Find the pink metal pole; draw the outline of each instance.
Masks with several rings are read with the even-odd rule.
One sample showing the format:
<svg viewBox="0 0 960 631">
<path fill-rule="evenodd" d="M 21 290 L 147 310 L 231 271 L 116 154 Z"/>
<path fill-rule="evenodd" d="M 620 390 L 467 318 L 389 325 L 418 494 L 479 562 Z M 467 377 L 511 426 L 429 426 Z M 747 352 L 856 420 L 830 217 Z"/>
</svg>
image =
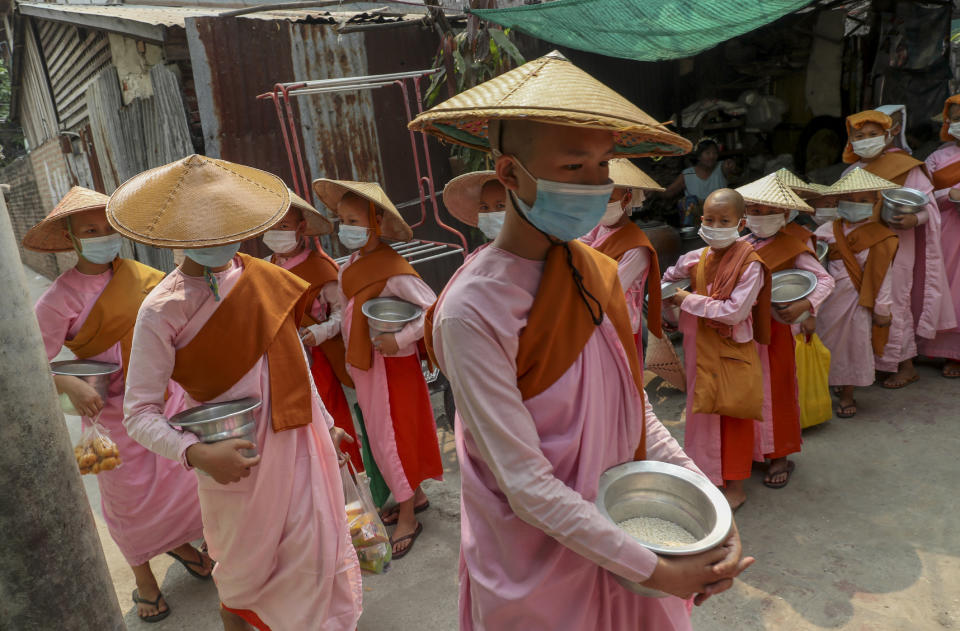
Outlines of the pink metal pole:
<svg viewBox="0 0 960 631">
<path fill-rule="evenodd" d="M 417 227 L 424 223 L 426 218 L 426 203 L 420 183 L 422 178 L 418 152 L 416 142 L 415 131 L 408 129 L 414 161 L 415 171 L 418 183 L 418 193 L 420 201 L 421 215 L 420 220 L 415 224 L 410 227 L 412 228 Z M 409 94 L 404 80 L 399 80 L 395 83 L 400 87 L 402 91 L 405 109 L 408 123 L 412 121 L 412 114 L 409 102 Z"/>
<path fill-rule="evenodd" d="M 273 101 L 280 125 L 289 163 L 293 187 L 296 193 L 303 197 L 303 192 L 300 191 L 300 182 L 297 176 L 294 160 L 283 112 L 279 102 L 278 89 L 279 83 L 274 87 L 274 91 L 259 95 L 257 99 L 265 99 L 269 98 Z"/>
<path fill-rule="evenodd" d="M 285 108 L 291 136 L 293 141 L 294 151 L 299 169 L 299 173 L 302 184 L 302 193 L 297 193 L 306 199 L 310 197 L 308 192 L 310 188 L 304 165 L 304 161 L 294 121 L 294 117 L 290 97 L 290 91 L 305 86 L 304 82 L 295 84 L 281 84 Z"/>
</svg>

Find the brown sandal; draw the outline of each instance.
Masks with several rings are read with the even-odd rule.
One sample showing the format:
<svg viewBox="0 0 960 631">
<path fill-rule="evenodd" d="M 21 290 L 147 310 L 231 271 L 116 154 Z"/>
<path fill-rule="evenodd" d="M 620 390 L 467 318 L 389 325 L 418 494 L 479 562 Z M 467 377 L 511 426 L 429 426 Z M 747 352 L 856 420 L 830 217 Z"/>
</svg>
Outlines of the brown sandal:
<svg viewBox="0 0 960 631">
<path fill-rule="evenodd" d="M 391 545 L 392 559 L 394 560 L 402 558 L 411 551 L 416 540 L 422 532 L 423 528 L 422 523 L 418 522 L 418 526 L 412 534 L 401 537 L 395 540 L 391 538 Z M 397 544 L 409 540 L 410 540 L 410 544 L 404 549 L 398 552 L 393 552 L 393 547 Z"/>
</svg>

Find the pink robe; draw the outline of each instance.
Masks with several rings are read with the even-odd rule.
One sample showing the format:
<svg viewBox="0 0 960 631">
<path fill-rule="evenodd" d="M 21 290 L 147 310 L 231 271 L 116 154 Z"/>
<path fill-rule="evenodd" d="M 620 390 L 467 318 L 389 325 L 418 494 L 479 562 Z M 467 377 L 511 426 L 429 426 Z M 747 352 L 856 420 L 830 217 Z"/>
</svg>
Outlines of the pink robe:
<svg viewBox="0 0 960 631">
<path fill-rule="evenodd" d="M 960 188 L 960 182 L 951 187 L 934 191 L 941 218 L 941 243 L 947 279 L 949 286 L 951 303 L 956 313 L 960 314 L 960 205 L 948 199 L 951 189 Z M 919 346 L 920 353 L 928 356 L 937 357 L 960 361 L 960 326 L 951 329 L 939 330 L 933 340 L 920 338 Z M 960 149 L 955 141 L 944 145 L 928 157 L 926 161 L 928 171 L 932 174 L 936 171 L 960 160 Z"/>
<path fill-rule="evenodd" d="M 705 295 L 691 294 L 682 302 L 679 327 L 683 335 L 683 346 L 687 384 L 687 398 L 685 416 L 685 440 L 684 449 L 713 484 L 720 486 L 724 484 L 722 471 L 721 430 L 721 415 L 693 413 L 693 396 L 696 386 L 696 342 L 698 318 L 707 318 L 733 326 L 732 339 L 739 343 L 749 342 L 754 338 L 752 310 L 764 282 L 761 263 L 753 262 L 748 265 L 728 300 L 715 300 Z M 672 282 L 692 277 L 704 248 L 683 254 L 676 265 L 667 270 L 663 277 L 663 282 Z"/>
<path fill-rule="evenodd" d="M 325 284 L 310 309 L 310 316 L 319 323 L 307 327 L 315 336 L 318 344 L 322 343 L 340 333 L 341 327 L 342 306 L 337 281 L 332 281 Z M 288 271 L 305 261 L 311 252 L 307 247 L 302 252 L 292 257 L 284 258 L 280 255 L 272 255 L 264 258 L 268 261 L 277 256 L 279 266 Z"/>
<path fill-rule="evenodd" d="M 941 218 L 934 200 L 932 183 L 919 165 L 909 172 L 904 185 L 927 194 L 931 201 L 917 214 L 918 228 L 903 230 L 892 229 L 899 239 L 899 246 L 891 270 L 892 305 L 890 335 L 882 357 L 876 360 L 877 371 L 897 372 L 899 363 L 917 356 L 917 338 L 933 339 L 938 331 L 955 328 L 957 323 L 952 303 L 949 299 L 949 287 L 946 276 L 941 248 Z M 856 167 L 865 167 L 865 163 L 859 162 L 846 168 L 844 175 Z"/>
<path fill-rule="evenodd" d="M 391 412 L 384 355 L 373 348 L 373 362 L 369 370 L 361 370 L 347 364 L 347 369 L 354 382 L 357 397 L 362 413 L 372 454 L 396 502 L 403 502 L 413 497 L 416 489 L 412 488 L 403 467 L 394 432 L 395 425 Z M 389 278 L 379 297 L 396 297 L 419 306 L 425 311 L 436 299 L 436 295 L 422 279 L 411 275 L 399 275 Z M 399 349 L 393 357 L 403 357 L 417 354 L 417 341 L 423 337 L 424 314 L 395 334 Z M 344 306 L 341 327 L 345 346 L 349 349 L 349 344 L 354 306 L 354 299 L 349 299 L 340 291 L 340 301 Z M 355 253 L 340 268 L 341 282 L 344 271 L 357 260 L 359 254 Z"/>
<path fill-rule="evenodd" d="M 829 380 L 830 386 L 871 386 L 875 380 L 875 357 L 872 347 L 872 312 L 859 304 L 859 294 L 854 287 L 842 259 L 828 260 L 827 268 L 835 283 L 833 291 L 821 305 L 816 323 L 818 336 L 831 353 Z M 891 287 L 893 275 L 888 271 L 878 292 L 874 310 L 879 316 L 890 315 L 892 306 Z M 816 231 L 817 239 L 830 244 L 835 243 L 832 221 L 821 226 Z M 865 266 L 870 250 L 863 250 L 855 255 L 861 267 Z M 848 234 L 857 226 L 844 225 L 844 234 Z"/>
<path fill-rule="evenodd" d="M 648 249 L 643 246 L 626 251 L 618 262 L 618 274 L 621 286 L 624 290 L 633 333 L 639 333 L 642 321 L 642 313 L 644 293 L 650 265 L 650 254 Z M 600 224 L 580 240 L 591 247 L 597 248 L 620 229 L 608 227 Z M 642 364 L 642 355 L 640 359 Z"/>
<path fill-rule="evenodd" d="M 268 365 L 265 355 L 235 384 L 212 402 L 254 397 L 263 402 L 256 412 L 256 444 L 262 459 L 247 478 L 223 486 L 207 475 L 198 474 L 200 502 L 204 518 L 204 532 L 212 557 L 218 561 L 213 573 L 222 602 L 230 608 L 254 611 L 273 631 L 314 629 L 353 631 L 360 614 L 362 593 L 359 564 L 349 538 L 342 486 L 335 450 L 328 432 L 333 423 L 310 380 L 312 395 L 312 425 L 277 433 L 272 430 Z M 186 276 L 178 269 L 169 274 L 144 300 L 136 326 L 125 400 L 125 424 L 131 436 L 155 452 L 186 466 L 184 451 L 198 440 L 194 435 L 171 428 L 162 409 L 163 385 L 172 373 L 176 351 L 191 341 L 219 306 L 203 278 Z M 242 268 L 237 257 L 228 269 L 215 274 L 221 296 L 225 298 L 241 276 Z M 187 394 L 187 407 L 198 405 Z"/>
<path fill-rule="evenodd" d="M 195 477 L 178 465 L 147 450 L 129 436 L 123 426 L 123 374 L 121 370 L 112 376 L 105 405 L 99 416 L 99 423 L 109 431 L 110 438 L 117 444 L 122 462 L 121 467 L 95 475 L 100 490 L 102 514 L 112 537 L 131 567 L 141 565 L 157 555 L 202 537 L 202 524 Z M 97 299 L 113 276 L 112 268 L 99 275 L 82 274 L 74 268 L 59 276 L 37 302 L 35 309 L 48 359 L 54 360 L 67 339 L 72 339 L 81 328 Z M 89 359 L 122 365 L 120 346 L 119 342 L 106 351 Z M 182 400 L 182 392 L 175 385 L 176 394 L 166 402 L 166 412 L 176 412 Z M 92 419 L 82 416 L 83 428 L 89 427 Z"/>
<path fill-rule="evenodd" d="M 636 582 L 650 578 L 658 557 L 601 515 L 594 503 L 601 473 L 612 466 L 630 460 L 639 441 L 644 404 L 636 388 L 614 327 L 605 318 L 571 368 L 544 392 L 524 402 L 517 386 L 516 363 L 519 335 L 525 326 L 545 263 L 521 258 L 491 245 L 472 255 L 450 280 L 436 307 L 433 336 L 438 362 L 451 383 L 457 402 L 456 439 L 461 481 L 460 627 L 461 631 L 546 630 L 620 631 L 626 629 L 686 630 L 691 628 L 686 602 L 678 598 L 649 599 L 629 592 L 615 580 L 614 573 Z M 698 470 L 646 404 L 647 457 Z"/>
<path fill-rule="evenodd" d="M 756 421 L 755 427 L 754 460 L 762 463 L 765 459 L 765 454 L 771 454 L 775 451 L 772 392 L 770 381 L 770 369 L 769 346 L 761 344 L 757 344 L 762 366 L 764 383 L 763 418 Z M 811 272 L 817 276 L 818 282 L 817 287 L 807 298 L 811 303 L 811 313 L 813 318 L 817 315 L 820 306 L 833 290 L 835 281 L 814 256 L 803 253 L 795 257 L 792 268 Z M 745 237 L 757 251 L 770 240 L 749 235 Z M 799 387 L 794 373 L 795 398 L 797 402 L 797 416 L 799 419 Z"/>
</svg>

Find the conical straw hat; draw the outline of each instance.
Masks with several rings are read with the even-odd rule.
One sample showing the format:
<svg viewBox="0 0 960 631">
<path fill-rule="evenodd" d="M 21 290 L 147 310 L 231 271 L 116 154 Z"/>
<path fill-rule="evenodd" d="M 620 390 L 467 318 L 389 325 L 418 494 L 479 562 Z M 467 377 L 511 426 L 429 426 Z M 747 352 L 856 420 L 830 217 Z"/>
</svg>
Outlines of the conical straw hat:
<svg viewBox="0 0 960 631">
<path fill-rule="evenodd" d="M 685 154 L 691 149 L 691 142 L 670 131 L 632 103 L 572 64 L 556 50 L 549 54 L 496 77 L 457 95 L 419 115 L 409 125 L 410 129 L 430 133 L 450 142 L 486 151 L 491 149 L 487 135 L 488 119 L 521 119 L 559 125 L 611 130 L 615 135 L 617 156 L 630 157 Z"/>
<path fill-rule="evenodd" d="M 801 198 L 806 199 L 819 195 L 817 188 L 811 184 L 804 181 L 790 170 L 785 168 L 781 168 L 774 173 L 780 180 L 784 184 L 800 196 Z"/>
<path fill-rule="evenodd" d="M 332 212 L 336 213 L 337 206 L 341 199 L 347 192 L 351 192 L 371 202 L 384 211 L 381 227 L 381 236 L 398 241 L 408 241 L 412 239 L 413 234 L 411 229 L 379 184 L 372 182 L 364 182 L 333 180 L 325 178 L 321 178 L 313 181 L 313 187 L 315 192 L 325 206 Z"/>
<path fill-rule="evenodd" d="M 807 185 L 810 187 L 814 194 L 809 199 L 813 199 L 824 196 L 832 194 L 830 186 L 825 185 L 813 182 L 809 182 Z"/>
<path fill-rule="evenodd" d="M 647 174 L 637 167 L 626 158 L 619 158 L 609 161 L 609 177 L 614 183 L 616 187 L 623 187 L 664 192 L 665 189 L 661 186 Z"/>
<path fill-rule="evenodd" d="M 814 212 L 813 208 L 808 205 L 773 173 L 736 189 L 748 204 L 752 203 L 781 209 Z"/>
<path fill-rule="evenodd" d="M 497 180 L 496 172 L 492 171 L 479 171 L 461 175 L 448 182 L 443 191 L 443 202 L 448 211 L 457 219 L 468 225 L 476 227 L 478 223 L 480 196 L 483 187 L 488 181 Z"/>
<path fill-rule="evenodd" d="M 27 249 L 40 252 L 59 252 L 72 250 L 74 246 L 70 239 L 62 232 L 68 228 L 65 219 L 71 215 L 85 211 L 105 208 L 109 197 L 101 193 L 86 188 L 75 186 L 67 193 L 47 216 L 27 232 L 22 241 L 23 246 Z"/>
<path fill-rule="evenodd" d="M 829 188 L 826 194 L 835 195 L 849 194 L 861 192 L 877 191 L 900 188 L 900 186 L 876 175 L 862 168 L 857 167 L 841 178 Z"/>
<path fill-rule="evenodd" d="M 123 183 L 112 195 L 107 205 L 107 218 L 117 231 L 135 241 L 162 248 L 201 248 L 233 243 L 257 236 L 271 227 L 286 213 L 290 204 L 289 190 L 279 177 L 254 168 L 194 154 L 182 159 L 137 175 Z"/>
<path fill-rule="evenodd" d="M 669 384 L 682 392 L 686 392 L 686 376 L 683 366 L 669 337 L 665 334 L 663 338 L 649 335 L 645 355 L 645 369 L 656 374 L 662 378 Z"/>
<path fill-rule="evenodd" d="M 311 204 L 288 188 L 290 200 L 290 207 L 300 210 L 307 225 L 305 236 L 315 236 L 333 233 L 333 223 Z"/>
</svg>

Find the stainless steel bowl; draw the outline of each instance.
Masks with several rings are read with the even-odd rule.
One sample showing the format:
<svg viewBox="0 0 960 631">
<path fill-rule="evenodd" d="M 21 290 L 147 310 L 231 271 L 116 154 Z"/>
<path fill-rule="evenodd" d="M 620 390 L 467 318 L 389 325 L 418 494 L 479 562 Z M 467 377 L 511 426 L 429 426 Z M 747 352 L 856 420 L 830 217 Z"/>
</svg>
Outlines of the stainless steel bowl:
<svg viewBox="0 0 960 631">
<path fill-rule="evenodd" d="M 635 517 L 652 517 L 670 521 L 682 527 L 699 539 L 696 543 L 684 546 L 666 547 L 646 542 L 641 542 L 645 547 L 658 554 L 668 556 L 682 556 L 698 554 L 716 548 L 726 540 L 732 528 L 733 518 L 729 504 L 720 491 L 704 477 L 677 465 L 655 461 L 633 461 L 611 467 L 601 475 L 596 503 L 600 513 L 616 524 Z M 652 597 L 665 597 L 664 593 L 651 589 L 617 575 L 617 580 L 628 589 L 636 593 Z"/>
<path fill-rule="evenodd" d="M 395 333 L 399 331 L 408 323 L 420 317 L 423 311 L 420 307 L 411 303 L 395 298 L 384 297 L 371 299 L 365 302 L 362 308 L 362 313 L 367 317 L 371 338 L 382 333 Z"/>
<path fill-rule="evenodd" d="M 813 292 L 818 282 L 816 275 L 806 270 L 792 269 L 774 273 L 771 278 L 771 301 L 774 307 L 771 311 L 774 319 L 784 324 L 798 324 L 810 316 L 809 311 L 804 313 L 794 322 L 787 322 L 780 317 L 776 306 L 789 304 L 805 298 Z"/>
<path fill-rule="evenodd" d="M 254 411 L 261 406 L 261 401 L 254 398 L 246 398 L 232 401 L 205 404 L 185 410 L 168 419 L 169 425 L 196 434 L 203 443 L 214 443 L 233 438 L 244 439 L 256 444 L 256 429 Z M 245 456 L 252 457 L 257 454 L 256 448 L 240 451 Z"/>
<path fill-rule="evenodd" d="M 825 267 L 827 266 L 827 259 L 829 251 L 829 245 L 826 241 L 818 240 L 816 246 L 816 256 L 819 262 Z"/>
<path fill-rule="evenodd" d="M 892 220 L 895 216 L 909 214 L 914 214 L 922 210 L 927 204 L 929 200 L 925 194 L 918 190 L 910 188 L 900 188 L 896 189 L 886 190 L 881 192 L 883 203 L 881 213 L 881 217 L 886 221 Z"/>
<path fill-rule="evenodd" d="M 661 295 L 662 299 L 672 298 L 679 290 L 688 290 L 691 285 L 691 280 L 688 278 L 682 280 L 666 283 L 661 283 Z"/>
<path fill-rule="evenodd" d="M 664 301 L 673 296 L 681 289 L 688 290 L 691 285 L 690 279 L 684 279 L 669 283 L 663 283 L 661 286 L 661 296 Z M 680 307 L 663 301 L 661 311 L 664 322 L 675 328 L 679 326 L 680 311 Z"/>
<path fill-rule="evenodd" d="M 111 376 L 120 370 L 120 366 L 116 364 L 89 360 L 79 359 L 53 362 L 50 365 L 52 374 L 77 377 L 94 388 L 100 396 L 104 403 L 106 403 Z M 68 414 L 79 415 L 79 412 L 75 409 L 67 395 L 60 395 L 61 409 Z"/>
</svg>

